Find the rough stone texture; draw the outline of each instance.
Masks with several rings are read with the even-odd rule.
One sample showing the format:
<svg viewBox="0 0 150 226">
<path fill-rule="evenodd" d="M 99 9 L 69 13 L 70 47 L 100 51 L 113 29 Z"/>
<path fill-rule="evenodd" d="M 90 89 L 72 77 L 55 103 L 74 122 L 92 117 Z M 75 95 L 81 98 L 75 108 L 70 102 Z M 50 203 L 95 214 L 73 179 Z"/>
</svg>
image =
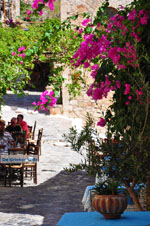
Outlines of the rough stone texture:
<svg viewBox="0 0 150 226">
<path fill-rule="evenodd" d="M 95 14 L 97 10 L 103 1 L 104 0 L 68 0 L 61 0 L 61 19 L 62 21 L 66 19 L 67 17 L 72 15 L 78 12 L 78 13 L 89 12 L 91 15 L 92 18 Z M 110 6 L 111 7 L 117 8 L 119 5 L 123 5 L 123 6 L 133 1 L 131 0 L 109 0 Z"/>
<path fill-rule="evenodd" d="M 14 22 L 15 21 L 18 19 L 16 18 L 20 16 L 20 1 L 19 0 L 15 0 L 10 2 L 9 11 L 10 9 L 9 15 L 7 15 L 8 18 L 12 18 Z"/>
<path fill-rule="evenodd" d="M 79 96 L 71 100 L 69 100 L 69 95 L 67 89 L 64 82 L 62 90 L 63 102 L 62 106 L 63 110 L 62 109 L 63 114 L 69 117 L 78 118 L 82 118 L 85 123 L 87 113 L 89 113 L 92 115 L 96 122 L 96 124 L 99 119 L 99 118 L 103 116 L 105 111 L 112 102 L 112 93 L 109 93 L 108 98 L 103 98 L 103 99 L 96 102 L 90 97 L 87 96 L 85 88 L 82 92 L 81 96 Z M 71 74 L 71 70 L 69 68 L 65 68 L 63 74 L 63 75 L 66 79 L 66 82 L 70 81 L 69 80 L 69 75 Z M 88 72 L 86 71 L 84 72 L 87 78 L 87 82 L 89 85 L 91 81 L 92 82 Z M 95 123 L 95 128 L 96 126 L 100 133 L 105 133 L 105 131 L 106 129 L 101 127 L 97 127 Z"/>
</svg>

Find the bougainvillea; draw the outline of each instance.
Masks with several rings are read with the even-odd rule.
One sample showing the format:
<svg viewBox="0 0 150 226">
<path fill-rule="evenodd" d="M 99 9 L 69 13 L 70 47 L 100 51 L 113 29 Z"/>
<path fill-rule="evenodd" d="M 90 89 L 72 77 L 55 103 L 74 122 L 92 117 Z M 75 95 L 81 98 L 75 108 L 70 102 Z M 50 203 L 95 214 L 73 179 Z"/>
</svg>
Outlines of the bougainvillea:
<svg viewBox="0 0 150 226">
<path fill-rule="evenodd" d="M 31 18 L 29 17 L 32 13 L 33 16 L 33 14 L 37 15 L 37 14 L 41 16 L 43 15 L 43 13 L 42 9 L 46 6 L 48 6 L 51 11 L 55 10 L 54 9 L 54 2 L 57 0 L 45 0 L 47 1 L 43 0 L 33 0 L 32 2 L 31 0 L 32 7 L 32 11 L 28 9 L 26 11 L 27 16 L 26 19 L 28 20 Z M 26 4 L 29 4 L 29 2 L 26 2 Z"/>
<path fill-rule="evenodd" d="M 48 106 L 52 107 L 53 106 L 56 104 L 57 100 L 58 99 L 54 97 L 54 91 L 48 92 L 49 91 L 45 91 L 41 94 L 40 99 L 37 103 L 35 102 L 31 103 L 34 105 L 35 105 L 35 110 L 41 111 L 42 110 L 48 111 L 46 110 L 48 110 Z"/>
</svg>

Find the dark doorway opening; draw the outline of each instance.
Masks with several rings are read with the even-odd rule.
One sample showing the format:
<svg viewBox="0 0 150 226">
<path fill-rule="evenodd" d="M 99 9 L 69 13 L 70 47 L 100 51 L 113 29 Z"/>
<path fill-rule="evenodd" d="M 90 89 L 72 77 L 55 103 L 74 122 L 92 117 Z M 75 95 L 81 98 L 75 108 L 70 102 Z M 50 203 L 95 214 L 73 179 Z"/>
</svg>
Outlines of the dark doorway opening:
<svg viewBox="0 0 150 226">
<path fill-rule="evenodd" d="M 33 71 L 32 69 L 31 76 L 30 74 L 31 79 L 27 85 L 25 89 L 31 91 L 44 91 L 49 82 L 49 76 L 52 75 L 52 64 L 49 62 L 44 62 L 38 61 L 38 62 L 36 61 L 34 65 L 35 65 Z"/>
</svg>

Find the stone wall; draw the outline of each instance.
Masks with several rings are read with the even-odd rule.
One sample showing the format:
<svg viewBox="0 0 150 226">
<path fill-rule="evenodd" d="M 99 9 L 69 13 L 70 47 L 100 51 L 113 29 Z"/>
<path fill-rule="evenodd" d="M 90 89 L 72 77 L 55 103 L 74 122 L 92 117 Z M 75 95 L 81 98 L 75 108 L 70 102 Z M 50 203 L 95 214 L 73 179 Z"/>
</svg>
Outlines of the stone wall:
<svg viewBox="0 0 150 226">
<path fill-rule="evenodd" d="M 72 15 L 78 12 L 78 13 L 89 12 L 92 18 L 95 15 L 97 10 L 100 6 L 103 1 L 104 0 L 61 0 L 61 19 L 62 21 L 66 19 L 67 17 Z M 109 0 L 110 5 L 111 7 L 116 8 L 120 5 L 122 5 L 124 6 L 129 3 L 133 1 L 131 0 Z"/>
<path fill-rule="evenodd" d="M 62 91 L 63 100 L 62 107 L 62 113 L 67 116 L 75 118 L 79 118 L 83 119 L 83 123 L 85 122 L 87 113 L 90 113 L 95 120 L 95 122 L 96 124 L 99 119 L 99 118 L 103 116 L 108 107 L 112 102 L 112 93 L 109 93 L 109 94 L 108 98 L 103 98 L 103 99 L 96 102 L 90 97 L 88 97 L 86 93 L 87 89 L 83 90 L 81 94 L 82 95 L 77 97 L 70 100 L 70 98 L 67 89 L 64 82 L 63 86 Z M 68 82 L 71 71 L 69 68 L 65 68 L 63 75 L 66 79 L 66 82 Z M 101 133 L 105 133 L 105 128 L 100 128 L 99 126 L 99 130 Z M 87 78 L 90 78 L 87 71 Z M 54 111 L 55 113 L 57 112 L 55 111 Z M 60 112 L 59 110 L 58 113 Z"/>
<path fill-rule="evenodd" d="M 97 102 L 97 103 L 87 96 L 85 91 L 83 91 L 81 96 L 74 99 L 70 101 L 69 98 L 68 94 L 67 89 L 64 85 L 63 88 L 63 114 L 69 116 L 76 118 L 82 118 L 84 122 L 85 120 L 86 114 L 87 112 L 91 113 L 94 118 L 95 118 L 97 122 L 100 116 L 101 117 L 104 113 L 110 104 L 112 100 L 111 98 L 112 96 L 112 92 L 107 99 L 105 98 L 102 100 Z M 61 19 L 62 21 L 66 19 L 68 17 L 76 13 L 90 12 L 91 18 L 95 17 L 96 12 L 103 1 L 101 0 L 61 0 Z M 110 7 L 116 8 L 120 5 L 125 5 L 131 2 L 131 0 L 110 0 L 109 3 L 110 3 Z M 66 68 L 63 73 L 63 74 L 65 78 L 69 79 L 70 69 Z M 103 129 L 102 127 L 100 132 L 104 132 L 104 127 Z M 79 19 L 78 23 L 80 24 L 81 22 Z"/>
<path fill-rule="evenodd" d="M 16 0 L 12 1 L 12 19 L 15 21 L 16 20 L 19 15 L 20 17 L 20 0 Z"/>
<path fill-rule="evenodd" d="M 4 1 L 0 0 L 0 19 L 3 23 L 5 19 L 6 20 L 12 18 L 14 22 L 15 20 L 16 22 L 17 17 L 20 16 L 20 0 L 6 0 Z"/>
</svg>

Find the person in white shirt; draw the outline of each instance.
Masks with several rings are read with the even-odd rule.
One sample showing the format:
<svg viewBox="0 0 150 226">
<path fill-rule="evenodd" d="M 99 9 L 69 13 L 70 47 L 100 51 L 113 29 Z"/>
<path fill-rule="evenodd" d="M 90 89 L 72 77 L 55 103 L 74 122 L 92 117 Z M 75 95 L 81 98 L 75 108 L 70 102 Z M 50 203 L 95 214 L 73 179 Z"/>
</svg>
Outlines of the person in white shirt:
<svg viewBox="0 0 150 226">
<path fill-rule="evenodd" d="M 8 151 L 8 148 L 11 148 L 14 143 L 14 139 L 13 138 L 9 132 L 5 131 L 5 122 L 4 120 L 0 120 L 0 152 Z"/>
</svg>

